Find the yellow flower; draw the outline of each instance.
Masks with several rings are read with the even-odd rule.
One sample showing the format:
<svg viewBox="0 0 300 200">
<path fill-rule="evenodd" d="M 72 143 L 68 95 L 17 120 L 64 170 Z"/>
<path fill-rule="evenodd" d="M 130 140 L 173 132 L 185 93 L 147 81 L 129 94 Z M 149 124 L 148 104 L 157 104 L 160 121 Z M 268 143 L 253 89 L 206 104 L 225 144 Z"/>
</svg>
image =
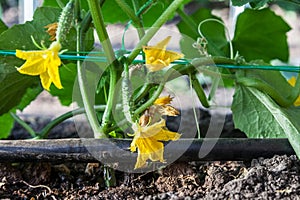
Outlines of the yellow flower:
<svg viewBox="0 0 300 200">
<path fill-rule="evenodd" d="M 293 76 L 292 78 L 288 80 L 289 84 L 293 86 L 295 86 L 296 82 L 296 78 Z M 294 103 L 295 106 L 300 106 L 300 94 Z"/>
<path fill-rule="evenodd" d="M 33 51 L 28 51 L 16 50 L 16 56 L 26 61 L 21 67 L 16 69 L 21 73 L 34 76 L 39 75 L 40 75 L 41 82 L 44 89 L 49 90 L 50 88 L 51 83 L 55 83 L 54 84 L 58 89 L 62 89 L 63 88 L 61 84 L 58 67 L 61 65 L 61 61 L 59 57 L 59 52 L 61 48 L 61 44 L 59 42 L 55 41 L 50 45 L 49 49 Z"/>
<path fill-rule="evenodd" d="M 172 98 L 169 96 L 165 96 L 163 97 L 157 98 L 154 103 L 156 105 L 162 105 L 160 106 L 170 104 L 173 98 Z"/>
<path fill-rule="evenodd" d="M 156 161 L 165 162 L 164 157 L 163 159 L 164 147 L 162 141 L 176 140 L 180 138 L 181 135 L 175 132 L 172 132 L 166 129 L 166 123 L 164 119 L 161 119 L 160 121 L 151 125 L 147 126 L 140 126 L 138 123 L 134 129 L 135 129 L 134 137 L 130 147 L 131 152 L 135 152 L 138 148 L 138 154 L 137 161 L 135 165 L 135 169 L 144 167 L 146 165 L 146 161 L 149 159 L 153 161 Z"/>
<path fill-rule="evenodd" d="M 183 54 L 172 51 L 170 51 L 166 50 L 166 47 L 169 42 L 171 38 L 171 36 L 168 36 L 163 40 L 157 43 L 156 45 L 152 46 L 145 46 L 144 45 L 143 50 L 146 56 L 146 67 L 151 71 L 158 71 L 170 65 L 170 63 L 174 61 L 183 57 L 184 56 Z"/>
<path fill-rule="evenodd" d="M 153 112 L 158 112 L 162 115 L 172 116 L 176 116 L 180 114 L 178 110 L 168 104 L 172 103 L 171 102 L 173 98 L 172 98 L 169 96 L 163 96 L 165 97 L 161 97 L 155 100 L 154 105 L 152 107 L 155 108 L 156 111 Z M 151 106 L 150 109 L 151 110 Z"/>
</svg>

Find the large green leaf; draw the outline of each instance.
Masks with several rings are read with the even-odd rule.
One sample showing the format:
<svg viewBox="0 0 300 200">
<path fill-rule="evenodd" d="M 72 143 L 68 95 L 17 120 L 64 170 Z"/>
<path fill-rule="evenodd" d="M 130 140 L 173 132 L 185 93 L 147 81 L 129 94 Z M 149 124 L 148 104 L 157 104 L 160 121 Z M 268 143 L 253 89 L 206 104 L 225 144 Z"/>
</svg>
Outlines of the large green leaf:
<svg viewBox="0 0 300 200">
<path fill-rule="evenodd" d="M 34 100 L 42 90 L 41 87 L 36 87 L 34 88 L 28 88 L 26 92 L 22 99 L 20 104 L 14 108 L 11 109 L 10 112 L 9 112 L 2 115 L 0 117 L 0 139 L 8 137 L 14 124 L 14 120 L 10 114 L 11 111 L 13 113 L 15 113 L 17 109 L 22 111 L 32 100 Z"/>
<path fill-rule="evenodd" d="M 11 113 L 7 113 L 1 116 L 0 117 L 0 139 L 6 138 L 8 137 L 10 133 L 12 128 L 13 128 L 14 120 L 10 114 Z"/>
<path fill-rule="evenodd" d="M 8 28 L 2 20 L 0 20 L 0 34 L 4 31 L 8 29 Z"/>
<path fill-rule="evenodd" d="M 201 8 L 194 13 L 185 20 L 182 20 L 177 26 L 182 34 L 182 39 L 180 42 L 181 50 L 185 55 L 186 58 L 192 58 L 199 57 L 200 55 L 197 49 L 193 48 L 192 44 L 196 42 L 198 37 L 200 37 L 198 30 L 198 25 L 205 20 L 210 20 L 205 22 L 201 26 L 201 31 L 208 43 L 207 48 L 209 54 L 215 56 L 229 56 L 228 52 L 228 42 L 226 38 L 224 26 L 217 22 L 208 19 L 218 20 L 222 23 L 221 19 L 213 15 L 210 10 Z"/>
<path fill-rule="evenodd" d="M 292 106 L 288 108 L 282 108 L 277 104 L 266 94 L 254 88 L 238 85 L 236 89 L 232 106 L 233 116 L 235 126 L 246 133 L 248 137 L 262 138 L 263 137 L 271 138 L 273 137 L 278 138 L 283 137 L 287 137 L 289 141 L 294 149 L 299 158 L 300 156 L 300 125 L 299 121 L 300 113 L 300 108 L 298 107 L 296 108 Z"/>
<path fill-rule="evenodd" d="M 233 42 L 234 49 L 248 61 L 258 59 L 263 59 L 266 63 L 273 59 L 279 59 L 283 61 L 288 61 L 289 56 L 289 52 L 286 33 L 290 30 L 289 25 L 279 16 L 278 16 L 271 10 L 266 8 L 261 10 L 255 10 L 247 9 L 238 17 Z"/>
<path fill-rule="evenodd" d="M 285 137 L 284 131 L 278 124 L 276 120 L 271 111 L 265 106 L 261 100 L 263 99 L 266 101 L 273 101 L 267 95 L 261 92 L 259 97 L 253 94 L 253 91 L 259 93 L 257 89 L 238 85 L 236 88 L 232 105 L 233 118 L 236 128 L 238 128 L 247 134 L 248 137 L 253 138 L 276 138 Z"/>
<path fill-rule="evenodd" d="M 41 7 L 36 10 L 33 17 L 33 21 L 27 22 L 25 24 L 15 25 L 2 33 L 0 36 L 0 49 L 11 50 L 20 49 L 33 50 L 38 48 L 32 43 L 31 35 L 39 44 L 42 40 L 46 46 L 50 45 L 51 41 L 49 36 L 46 32 L 44 27 L 49 24 L 56 22 L 60 13 L 60 9 L 55 8 L 51 8 Z"/>
</svg>

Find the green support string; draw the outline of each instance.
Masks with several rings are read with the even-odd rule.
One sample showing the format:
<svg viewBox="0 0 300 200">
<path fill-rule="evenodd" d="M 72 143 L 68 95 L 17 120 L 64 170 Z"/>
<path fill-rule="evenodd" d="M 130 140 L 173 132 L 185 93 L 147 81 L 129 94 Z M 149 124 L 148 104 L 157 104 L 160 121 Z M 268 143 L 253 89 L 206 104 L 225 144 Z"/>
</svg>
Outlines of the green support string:
<svg viewBox="0 0 300 200">
<path fill-rule="evenodd" d="M 270 66 L 272 65 L 240 65 L 220 64 L 213 64 L 212 62 L 211 66 L 215 66 L 220 68 L 235 69 L 247 69 L 268 70 L 273 70 L 277 71 L 294 72 L 299 73 L 300 71 L 300 66 L 284 65 Z M 71 60 L 75 61 L 79 60 L 84 61 L 84 60 L 88 61 L 101 62 L 107 62 L 107 61 L 106 57 L 99 56 L 81 55 L 75 55 L 76 52 L 73 52 L 69 53 L 68 51 L 68 54 L 61 54 L 60 57 L 63 60 Z M 0 55 L 7 56 L 14 56 L 16 55 L 15 51 L 5 50 L 0 50 Z M 172 64 L 180 64 L 184 65 L 192 63 L 191 62 L 191 60 L 183 59 L 182 59 L 172 62 Z M 145 60 L 141 59 L 139 60 L 137 59 L 133 61 L 133 64 L 145 63 Z M 104 52 L 81 52 L 79 53 L 94 54 L 102 54 Z M 131 51 L 126 52 L 129 54 L 130 52 Z"/>
</svg>

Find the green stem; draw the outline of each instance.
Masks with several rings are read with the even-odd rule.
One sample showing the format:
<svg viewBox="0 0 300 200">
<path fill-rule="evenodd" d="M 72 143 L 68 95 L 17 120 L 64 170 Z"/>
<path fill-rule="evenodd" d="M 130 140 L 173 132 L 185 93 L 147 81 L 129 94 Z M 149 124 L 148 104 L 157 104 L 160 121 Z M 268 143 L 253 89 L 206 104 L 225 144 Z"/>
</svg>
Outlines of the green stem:
<svg viewBox="0 0 300 200">
<path fill-rule="evenodd" d="M 150 90 L 153 86 L 154 85 L 147 82 L 138 92 L 138 93 L 134 95 L 133 100 L 136 105 L 143 97 L 145 97 Z"/>
<path fill-rule="evenodd" d="M 105 133 L 107 131 L 106 130 L 110 124 L 114 98 L 115 87 L 117 80 L 117 69 L 119 64 L 117 58 L 116 60 L 115 54 L 113 49 L 108 35 L 106 30 L 102 13 L 98 0 L 88 0 L 89 7 L 97 34 L 105 54 L 110 65 L 110 79 L 109 90 L 107 106 L 105 111 L 104 112 L 102 120 L 102 129 Z"/>
<path fill-rule="evenodd" d="M 84 108 L 79 108 L 72 111 L 65 113 L 58 117 L 53 120 L 43 128 L 41 132 L 40 132 L 38 137 L 41 138 L 46 138 L 51 130 L 59 124 L 68 119 L 74 116 L 85 113 L 86 112 Z M 104 111 L 106 106 L 107 105 L 98 105 L 94 107 L 94 110 L 99 111 Z"/>
<path fill-rule="evenodd" d="M 137 109 L 135 110 L 134 114 L 134 118 L 138 118 L 139 113 L 140 114 L 149 107 L 153 104 L 153 103 L 159 96 L 163 90 L 164 88 L 165 82 L 161 82 L 163 83 L 160 83 L 157 89 L 153 94 L 150 99 Z"/>
<path fill-rule="evenodd" d="M 90 10 L 95 28 L 99 39 L 105 54 L 108 60 L 108 63 L 113 63 L 116 59 L 114 51 L 107 32 L 105 26 L 103 17 L 100 5 L 98 0 L 87 0 L 89 5 Z"/>
<path fill-rule="evenodd" d="M 213 18 L 208 18 L 210 19 L 206 19 L 200 22 L 198 26 L 198 32 L 201 37 L 206 39 L 206 38 L 203 34 L 201 30 L 201 27 L 204 23 L 209 22 L 216 22 L 220 24 L 224 27 L 225 31 L 225 33 L 227 37 L 229 43 L 230 53 L 230 58 L 232 59 L 234 58 L 234 54 L 232 42 L 230 36 L 229 30 L 226 26 L 221 20 Z"/>
<path fill-rule="evenodd" d="M 193 75 L 190 75 L 191 83 L 198 97 L 198 98 L 203 106 L 207 108 L 211 107 L 210 106 L 205 93 L 195 74 L 191 74 Z"/>
<path fill-rule="evenodd" d="M 135 25 L 139 28 L 143 27 L 142 23 L 141 22 L 139 17 L 137 16 L 136 15 L 134 10 L 123 0 L 115 0 L 117 4 L 118 4 L 121 9 L 122 10 L 126 13 L 128 17 L 132 20 Z"/>
<path fill-rule="evenodd" d="M 25 122 L 16 115 L 15 113 L 11 112 L 10 111 L 10 115 L 14 118 L 14 120 L 22 126 L 34 139 L 37 135 L 36 132 Z"/>
<path fill-rule="evenodd" d="M 300 75 L 298 72 L 298 74 L 294 88 L 296 88 L 291 92 L 290 99 L 294 102 L 295 102 L 299 96 L 300 92 Z"/>
<path fill-rule="evenodd" d="M 128 62 L 130 65 L 133 61 L 138 55 L 142 48 L 142 46 L 149 42 L 151 39 L 157 32 L 160 28 L 169 18 L 179 7 L 184 1 L 185 0 L 174 0 L 169 6 L 155 22 L 152 26 L 152 28 L 150 28 L 144 36 L 139 42 L 133 50 L 128 57 Z"/>
<path fill-rule="evenodd" d="M 56 0 L 57 3 L 62 10 L 65 6 L 65 4 L 60 0 Z"/>
<path fill-rule="evenodd" d="M 202 138 L 201 137 L 201 131 L 200 131 L 198 119 L 196 111 L 195 99 L 193 97 L 192 100 L 193 112 L 196 124 L 197 131 L 198 135 L 198 139 Z M 190 86 L 191 96 L 192 94 L 193 89 L 193 85 L 192 83 L 196 78 L 195 74 L 191 75 L 193 74 L 189 74 Z M 205 94 L 204 95 L 204 96 L 207 101 Z M 200 87 L 202 88 L 201 84 Z M 199 81 L 197 80 L 196 80 L 197 82 Z"/>
<path fill-rule="evenodd" d="M 138 17 L 141 24 L 138 28 L 137 30 L 139 37 L 140 40 L 145 34 L 144 24 L 143 23 L 142 16 L 139 12 L 138 7 L 139 9 L 139 4 L 138 0 L 132 0 L 133 7 L 134 11 L 135 12 L 137 17 Z M 144 59 L 144 54 L 143 57 Z"/>
<path fill-rule="evenodd" d="M 262 81 L 258 79 L 254 78 L 240 77 L 238 77 L 236 81 L 239 84 L 241 84 L 248 87 L 253 87 L 261 91 L 266 93 L 275 101 L 281 106 L 284 107 L 288 107 L 292 105 L 295 100 L 291 98 L 287 98 L 283 96 L 270 86 L 266 84 Z"/>
<path fill-rule="evenodd" d="M 220 73 L 219 75 L 218 73 L 213 77 L 211 89 L 209 94 L 208 99 L 211 100 L 213 99 L 219 86 L 221 79 Z"/>
<path fill-rule="evenodd" d="M 187 65 L 179 64 L 175 65 L 171 68 L 165 72 L 165 80 L 168 81 L 172 80 L 179 77 L 181 75 L 187 75 L 199 72 L 199 71 L 204 72 L 213 76 L 220 76 L 224 78 L 233 79 L 236 77 L 232 74 L 224 74 L 218 71 L 217 72 L 209 68 L 214 67 L 215 64 L 230 64 L 234 65 L 236 64 L 235 60 L 224 57 L 220 57 L 218 56 L 216 57 L 205 57 L 197 59 L 194 59 L 191 64 L 185 64 Z M 178 73 L 171 73 L 175 71 Z"/>
<path fill-rule="evenodd" d="M 89 87 L 86 85 L 88 82 L 86 78 L 85 69 L 82 65 L 81 61 L 79 59 L 77 62 L 77 67 L 78 79 L 79 87 L 83 103 L 86 113 L 88 120 L 94 133 L 94 137 L 97 138 L 104 138 L 106 137 L 102 130 L 100 126 L 95 112 L 92 103 L 91 104 L 88 90 L 89 92 Z M 77 25 L 77 51 L 80 52 L 81 50 L 82 38 L 80 34 L 80 27 L 81 26 Z M 80 56 L 79 52 L 77 55 Z"/>
</svg>

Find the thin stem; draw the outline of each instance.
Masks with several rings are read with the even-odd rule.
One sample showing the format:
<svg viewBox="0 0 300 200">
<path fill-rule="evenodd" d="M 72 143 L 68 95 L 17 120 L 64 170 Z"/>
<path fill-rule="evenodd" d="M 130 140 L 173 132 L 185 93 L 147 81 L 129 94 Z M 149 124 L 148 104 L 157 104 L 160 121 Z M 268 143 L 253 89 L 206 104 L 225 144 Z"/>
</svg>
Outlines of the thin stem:
<svg viewBox="0 0 300 200">
<path fill-rule="evenodd" d="M 199 72 L 201 71 L 213 76 L 220 76 L 223 78 L 231 79 L 235 79 L 236 77 L 232 74 L 224 74 L 220 72 L 216 72 L 210 69 L 211 67 L 215 67 L 215 65 L 220 64 L 229 64 L 236 65 L 236 61 L 225 57 L 216 56 L 218 57 L 206 57 L 195 59 L 193 60 L 191 64 L 184 64 L 186 65 L 180 64 L 174 65 L 174 66 L 165 72 L 165 80 L 168 81 L 176 78 L 180 75 L 187 75 Z M 172 75 L 172 71 L 175 71 L 179 73 L 173 73 Z"/>
<path fill-rule="evenodd" d="M 230 51 L 230 59 L 233 59 L 234 57 L 233 47 L 230 36 L 229 31 L 229 30 L 223 22 L 218 19 L 210 18 L 209 19 L 203 20 L 203 21 L 199 23 L 198 28 L 198 32 L 202 38 L 206 38 L 203 34 L 201 30 L 201 27 L 204 23 L 213 21 L 218 23 L 220 24 L 224 27 L 226 34 L 227 39 L 228 39 Z"/>
<path fill-rule="evenodd" d="M 51 130 L 59 124 L 68 119 L 74 116 L 85 113 L 86 112 L 84 108 L 79 108 L 72 111 L 67 112 L 56 118 L 46 125 L 39 134 L 39 138 L 43 138 L 47 137 L 47 136 Z M 107 105 L 98 105 L 94 107 L 94 110 L 99 111 L 104 111 L 106 106 Z"/>
<path fill-rule="evenodd" d="M 139 26 L 137 30 L 139 37 L 140 40 L 145 34 L 144 24 L 143 23 L 142 16 L 138 9 L 139 5 L 139 4 L 138 0 L 132 0 L 133 7 L 134 11 L 135 12 L 137 17 L 138 17 L 141 24 L 141 26 Z M 145 9 L 141 10 L 141 13 L 143 10 Z M 144 54 L 143 57 L 144 59 Z"/>
<path fill-rule="evenodd" d="M 96 31 L 99 39 L 101 43 L 105 54 L 107 58 L 110 65 L 110 79 L 109 90 L 107 106 L 105 111 L 104 112 L 102 120 L 102 129 L 105 133 L 110 123 L 113 106 L 114 98 L 115 87 L 117 80 L 117 70 L 119 63 L 115 56 L 115 54 L 107 32 L 106 30 L 102 13 L 98 0 L 88 0 L 88 2 L 90 10 Z"/>
<path fill-rule="evenodd" d="M 160 28 L 169 18 L 179 7 L 184 1 L 185 0 L 174 0 L 169 6 L 155 22 L 152 27 L 153 28 L 150 28 L 144 36 L 139 42 L 133 50 L 128 57 L 128 62 L 130 65 L 133 61 L 138 55 L 142 48 L 142 46 L 149 42 L 151 39 L 157 32 Z"/>
<path fill-rule="evenodd" d="M 257 89 L 266 93 L 276 101 L 280 106 L 284 107 L 288 107 L 292 105 L 294 101 L 294 99 L 287 98 L 283 96 L 275 89 L 269 85 L 265 83 L 261 80 L 255 78 L 239 77 L 238 77 L 236 82 L 239 84 L 249 87 L 253 87 Z"/>
<path fill-rule="evenodd" d="M 190 76 L 191 84 L 193 87 L 198 97 L 198 98 L 203 106 L 207 108 L 210 106 L 207 99 L 206 94 L 205 94 L 203 89 L 200 83 L 199 82 L 199 81 L 195 75 L 195 74 L 191 75 Z"/>
<path fill-rule="evenodd" d="M 215 95 L 221 80 L 221 75 L 217 72 L 213 78 L 211 89 L 209 94 L 208 99 L 211 100 L 213 99 Z"/>
<path fill-rule="evenodd" d="M 150 99 L 137 109 L 135 110 L 134 114 L 134 118 L 137 118 L 137 116 L 153 104 L 153 103 L 159 96 L 163 90 L 164 88 L 165 82 L 161 82 L 163 83 L 160 83 L 157 89 L 151 97 Z"/>
<path fill-rule="evenodd" d="M 133 100 L 135 104 L 139 102 L 142 98 L 146 96 L 146 95 L 152 87 L 154 85 L 152 84 L 151 84 L 147 82 L 147 83 L 143 85 L 141 89 L 139 90 L 137 94 L 135 94 L 133 98 L 135 100 Z"/>
<path fill-rule="evenodd" d="M 89 5 L 90 10 L 95 28 L 99 39 L 102 46 L 105 54 L 108 60 L 108 63 L 113 63 L 116 59 L 114 51 L 107 32 L 105 26 L 103 17 L 99 2 L 97 1 L 99 0 L 87 0 Z"/>
<path fill-rule="evenodd" d="M 91 104 L 88 90 L 89 92 L 89 87 L 86 85 L 88 82 L 86 78 L 85 69 L 82 65 L 81 61 L 79 59 L 77 62 L 77 67 L 78 79 L 79 87 L 83 103 L 86 113 L 88 120 L 94 133 L 94 137 L 97 138 L 105 138 L 105 135 L 102 130 L 100 126 L 95 112 L 94 111 L 92 103 Z M 82 37 L 81 39 L 80 32 L 80 27 L 78 24 L 77 29 L 77 51 L 81 51 Z"/>
<path fill-rule="evenodd" d="M 22 126 L 34 139 L 37 135 L 36 132 L 25 122 L 14 113 L 12 112 L 10 112 L 10 114 L 14 119 L 14 120 Z"/>
<path fill-rule="evenodd" d="M 56 0 L 57 3 L 62 10 L 65 6 L 65 4 L 60 0 Z"/>
<path fill-rule="evenodd" d="M 123 0 L 115 0 L 117 4 L 118 4 L 121 9 L 122 10 L 126 13 L 128 17 L 132 20 L 135 25 L 139 28 L 143 27 L 143 26 L 138 16 L 136 16 L 135 11 Z"/>
<path fill-rule="evenodd" d="M 201 133 L 200 131 L 198 119 L 195 107 L 196 107 L 195 103 L 195 99 L 193 97 L 192 100 L 193 112 L 196 124 L 197 131 L 198 135 L 198 139 L 202 138 L 201 137 Z M 190 88 L 191 95 L 194 93 L 192 93 L 193 91 L 193 87 L 192 82 L 193 82 L 192 78 L 192 74 L 189 74 Z M 196 78 L 195 76 L 194 78 Z"/>
</svg>

